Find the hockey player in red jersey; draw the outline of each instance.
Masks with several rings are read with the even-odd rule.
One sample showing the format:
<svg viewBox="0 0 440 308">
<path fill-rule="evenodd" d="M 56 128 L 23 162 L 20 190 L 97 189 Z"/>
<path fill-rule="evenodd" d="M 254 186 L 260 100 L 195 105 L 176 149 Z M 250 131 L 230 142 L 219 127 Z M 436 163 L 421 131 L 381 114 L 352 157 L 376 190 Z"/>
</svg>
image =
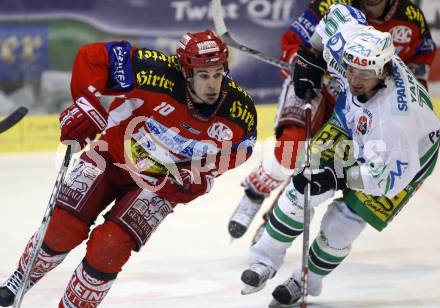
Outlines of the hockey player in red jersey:
<svg viewBox="0 0 440 308">
<path fill-rule="evenodd" d="M 304 13 L 292 23 L 281 39 L 282 54 L 281 59 L 289 63 L 294 63 L 300 45 L 310 46 L 309 41 L 315 27 L 328 10 L 331 4 L 340 2 L 350 5 L 364 12 L 370 25 L 381 31 L 391 33 L 396 50 L 401 59 L 412 69 L 417 79 L 426 87 L 429 69 L 434 57 L 436 47 L 432 39 L 428 25 L 421 10 L 409 0 L 370 0 L 334 1 L 319 0 L 311 2 Z M 266 197 L 284 182 L 293 174 L 297 154 L 301 149 L 305 136 L 303 103 L 296 98 L 288 72 L 282 71 L 285 78 L 282 92 L 279 98 L 277 114 L 275 124 L 275 135 L 277 142 L 273 152 L 265 154 L 263 159 L 257 167 L 244 179 L 242 185 L 245 189 L 245 193 L 230 220 L 228 226 L 229 234 L 234 238 L 240 238 L 246 231 Z M 320 95 L 312 100 L 312 133 L 317 131 L 325 120 L 332 112 L 338 92 L 338 84 L 333 80 L 326 77 Z M 271 208 L 263 216 L 264 221 L 257 231 L 252 242 L 254 243 L 266 226 L 267 218 Z"/>
<path fill-rule="evenodd" d="M 254 103 L 246 91 L 228 77 L 228 48 L 210 30 L 197 33 L 187 33 L 180 40 L 176 55 L 170 56 L 154 50 L 133 47 L 127 41 L 88 44 L 79 50 L 73 66 L 71 88 L 74 103 L 60 115 L 61 141 L 78 140 L 82 146 L 102 132 L 100 139 L 90 144 L 90 149 L 83 153 L 62 185 L 55 209 L 30 279 L 32 286 L 48 272 L 61 263 L 68 253 L 83 241 L 87 239 L 87 252 L 73 274 L 58 307 L 95 307 L 100 304 L 133 251 L 140 251 L 158 226 L 177 204 L 189 202 L 211 190 L 215 177 L 243 163 L 251 154 L 255 143 L 257 118 Z M 32 239 L 20 259 L 18 268 L 0 289 L 0 306 L 12 306 L 32 249 Z M 99 95 L 117 95 L 108 112 L 100 103 Z M 115 200 L 114 204 L 105 215 L 105 222 L 91 230 L 91 226 L 102 211 Z"/>
</svg>

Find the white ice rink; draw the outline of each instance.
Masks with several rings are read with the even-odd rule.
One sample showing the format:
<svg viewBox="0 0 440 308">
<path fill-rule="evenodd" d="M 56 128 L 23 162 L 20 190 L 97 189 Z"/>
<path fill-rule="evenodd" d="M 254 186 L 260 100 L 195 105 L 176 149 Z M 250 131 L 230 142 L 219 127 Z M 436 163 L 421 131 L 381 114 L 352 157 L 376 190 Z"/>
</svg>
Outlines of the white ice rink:
<svg viewBox="0 0 440 308">
<path fill-rule="evenodd" d="M 298 238 L 290 250 L 283 267 L 261 292 L 245 296 L 240 295 L 241 284 L 240 279 L 241 272 L 246 268 L 249 243 L 255 229 L 261 222 L 261 217 L 253 223 L 249 232 L 241 239 L 230 244 L 227 229 L 227 222 L 242 194 L 241 180 L 257 162 L 258 155 L 243 166 L 219 178 L 212 192 L 190 204 L 178 206 L 173 214 L 167 218 L 140 253 L 135 253 L 123 269 L 101 307 L 194 308 L 255 308 L 266 307 L 271 299 L 271 291 L 281 282 L 300 264 L 302 239 Z M 368 227 L 355 243 L 351 254 L 342 265 L 326 278 L 322 294 L 316 298 L 309 298 L 315 307 L 440 307 L 440 171 L 438 167 L 433 175 L 387 229 L 380 233 Z M 16 154 L 0 155 L 0 228 L 1 244 L 0 281 L 5 280 L 15 268 L 19 257 L 26 242 L 39 225 L 47 204 L 57 170 L 56 164 L 62 154 L 46 153 L 42 154 Z M 82 245 L 70 253 L 63 263 L 40 282 L 25 296 L 22 307 L 56 307 L 68 281 L 74 269 L 81 260 L 86 247 Z M 311 234 L 313 240 L 326 205 L 321 205 L 313 220 Z"/>
</svg>

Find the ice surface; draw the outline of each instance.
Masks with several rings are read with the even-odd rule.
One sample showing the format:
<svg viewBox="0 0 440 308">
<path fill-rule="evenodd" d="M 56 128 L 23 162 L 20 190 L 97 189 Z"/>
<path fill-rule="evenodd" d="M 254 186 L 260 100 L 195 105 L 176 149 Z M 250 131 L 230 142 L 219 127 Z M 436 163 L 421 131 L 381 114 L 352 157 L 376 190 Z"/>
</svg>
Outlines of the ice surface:
<svg viewBox="0 0 440 308">
<path fill-rule="evenodd" d="M 265 289 L 257 293 L 245 296 L 239 295 L 242 285 L 239 278 L 247 263 L 249 244 L 253 233 L 260 223 L 260 213 L 244 237 L 229 244 L 227 222 L 241 196 L 242 188 L 238 185 L 259 159 L 255 156 L 249 163 L 219 178 L 212 192 L 190 204 L 178 206 L 173 214 L 167 218 L 140 253 L 134 253 L 103 302 L 102 307 L 197 308 L 213 307 L 218 308 L 252 308 L 267 307 L 271 299 L 271 291 L 288 276 L 300 263 L 301 237 L 296 241 L 289 252 L 284 265 L 275 278 L 269 281 Z M 380 233 L 368 227 L 355 243 L 351 254 L 342 265 L 325 279 L 323 292 L 319 297 L 310 299 L 316 307 L 440 307 L 440 205 L 440 174 L 438 169 L 387 229 Z M 41 154 L 16 154 L 0 155 L 0 230 L 2 237 L 0 271 L 1 282 L 14 270 L 25 243 L 40 224 L 57 172 L 56 162 L 60 162 L 62 153 L 45 153 Z M 85 253 L 85 246 L 81 245 L 72 252 L 61 265 L 47 276 L 26 295 L 22 307 L 55 308 L 73 271 Z M 321 204 L 312 223 L 311 236 L 315 235 L 326 206 Z M 264 209 L 270 204 L 266 201 Z"/>
</svg>

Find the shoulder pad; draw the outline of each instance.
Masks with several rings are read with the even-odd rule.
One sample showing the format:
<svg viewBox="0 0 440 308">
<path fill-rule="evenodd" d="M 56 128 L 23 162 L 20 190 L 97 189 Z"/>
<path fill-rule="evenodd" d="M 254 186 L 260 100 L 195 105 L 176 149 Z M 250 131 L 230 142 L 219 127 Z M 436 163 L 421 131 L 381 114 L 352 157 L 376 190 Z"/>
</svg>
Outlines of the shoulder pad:
<svg viewBox="0 0 440 308">
<path fill-rule="evenodd" d="M 251 96 L 241 87 L 234 81 L 226 77 L 223 83 L 223 88 L 227 91 L 227 95 L 223 104 L 218 114 L 223 117 L 235 123 L 245 130 L 246 133 L 250 133 L 256 129 L 257 121 L 257 114 L 254 102 Z"/>
<path fill-rule="evenodd" d="M 181 69 L 177 56 L 173 55 L 170 56 L 158 51 L 145 48 L 141 48 L 134 51 L 132 59 L 137 88 L 154 92 L 160 92 L 175 97 L 184 93 L 185 81 L 180 69 Z"/>
<path fill-rule="evenodd" d="M 428 26 L 424 15 L 422 10 L 416 5 L 409 0 L 401 0 L 397 9 L 395 18 L 401 19 L 405 21 L 408 21 L 416 25 L 419 30 L 420 28 L 420 33 L 423 34 L 428 30 Z"/>
<path fill-rule="evenodd" d="M 353 0 L 312 0 L 309 6 L 318 17 L 320 19 L 327 14 L 330 8 L 333 4 L 345 4 L 350 6 L 357 7 L 355 3 L 357 1 Z"/>
</svg>

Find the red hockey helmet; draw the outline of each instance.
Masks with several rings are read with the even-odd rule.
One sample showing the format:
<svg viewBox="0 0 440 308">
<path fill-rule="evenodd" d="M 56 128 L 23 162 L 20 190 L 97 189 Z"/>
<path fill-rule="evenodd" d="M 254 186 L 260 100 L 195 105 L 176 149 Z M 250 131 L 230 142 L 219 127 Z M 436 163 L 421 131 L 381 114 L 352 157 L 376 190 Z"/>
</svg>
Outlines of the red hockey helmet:
<svg viewBox="0 0 440 308">
<path fill-rule="evenodd" d="M 179 41 L 179 47 L 177 51 L 178 58 L 186 77 L 191 76 L 191 69 L 198 67 L 208 67 L 222 64 L 227 71 L 228 50 L 227 45 L 222 42 L 212 31 L 208 30 L 203 32 L 193 33 L 185 33 Z"/>
</svg>

